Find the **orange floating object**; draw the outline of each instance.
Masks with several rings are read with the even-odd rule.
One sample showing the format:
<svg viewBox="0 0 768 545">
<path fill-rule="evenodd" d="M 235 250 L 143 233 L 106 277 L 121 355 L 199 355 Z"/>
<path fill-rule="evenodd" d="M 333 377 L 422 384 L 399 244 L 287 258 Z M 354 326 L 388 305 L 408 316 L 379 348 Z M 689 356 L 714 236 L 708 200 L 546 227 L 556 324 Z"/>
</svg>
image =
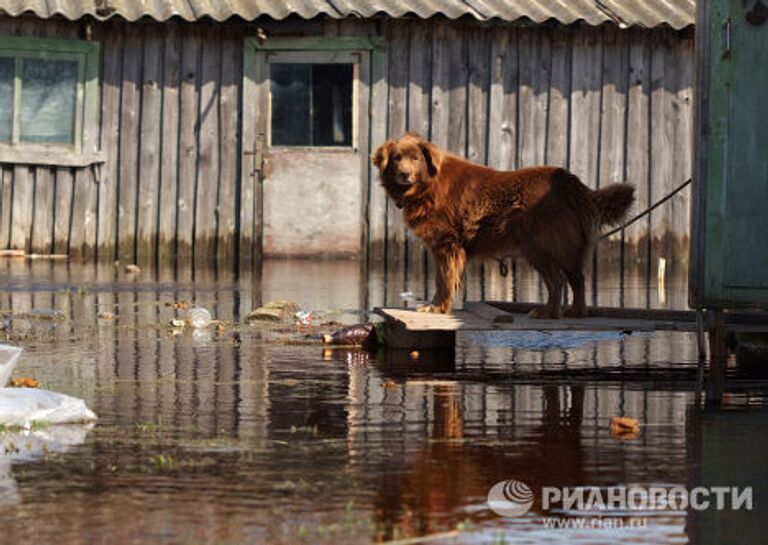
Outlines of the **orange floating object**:
<svg viewBox="0 0 768 545">
<path fill-rule="evenodd" d="M 10 386 L 18 388 L 38 388 L 40 385 L 39 381 L 31 377 L 18 377 L 10 380 Z"/>
<path fill-rule="evenodd" d="M 610 429 L 613 436 L 623 439 L 633 439 L 639 435 L 640 428 L 638 420 L 633 418 L 613 416 L 611 419 Z"/>
</svg>

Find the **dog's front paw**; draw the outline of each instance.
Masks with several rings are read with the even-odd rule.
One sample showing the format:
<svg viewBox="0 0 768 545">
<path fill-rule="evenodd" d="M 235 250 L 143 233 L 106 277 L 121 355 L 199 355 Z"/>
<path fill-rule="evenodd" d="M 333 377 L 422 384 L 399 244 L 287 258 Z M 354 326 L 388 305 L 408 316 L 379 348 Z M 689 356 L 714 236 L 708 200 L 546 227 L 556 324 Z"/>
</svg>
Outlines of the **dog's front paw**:
<svg viewBox="0 0 768 545">
<path fill-rule="evenodd" d="M 433 313 L 437 312 L 436 307 L 432 304 L 422 304 L 417 306 L 416 310 L 417 312 L 428 313 Z"/>
</svg>

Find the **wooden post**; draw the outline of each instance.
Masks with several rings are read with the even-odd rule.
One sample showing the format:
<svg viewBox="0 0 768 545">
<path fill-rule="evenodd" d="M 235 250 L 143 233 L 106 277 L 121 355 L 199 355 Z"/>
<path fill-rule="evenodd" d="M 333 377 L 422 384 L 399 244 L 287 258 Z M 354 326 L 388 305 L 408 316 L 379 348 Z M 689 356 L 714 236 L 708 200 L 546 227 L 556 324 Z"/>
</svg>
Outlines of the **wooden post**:
<svg viewBox="0 0 768 545">
<path fill-rule="evenodd" d="M 723 312 L 721 308 L 709 308 L 707 312 L 710 355 L 710 376 L 709 387 L 707 395 L 707 404 L 712 405 L 720 405 L 722 401 L 725 383 L 726 373 L 726 363 L 727 357 L 726 336 Z"/>
</svg>

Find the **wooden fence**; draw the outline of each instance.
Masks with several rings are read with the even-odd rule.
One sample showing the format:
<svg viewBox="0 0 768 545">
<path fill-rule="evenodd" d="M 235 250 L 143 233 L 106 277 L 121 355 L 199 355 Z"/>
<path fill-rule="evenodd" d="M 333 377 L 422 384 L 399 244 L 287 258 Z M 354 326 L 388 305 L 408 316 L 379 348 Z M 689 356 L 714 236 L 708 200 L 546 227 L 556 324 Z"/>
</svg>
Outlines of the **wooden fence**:
<svg viewBox="0 0 768 545">
<path fill-rule="evenodd" d="M 464 21 L 374 20 L 264 22 L 267 35 L 325 35 L 384 34 L 387 50 L 385 65 L 372 68 L 371 146 L 409 130 L 420 132 L 445 148 L 500 169 L 544 163 L 567 166 L 593 187 L 621 180 L 637 185 L 638 211 L 665 195 L 691 175 L 693 42 L 691 30 L 677 32 L 667 28 L 618 30 L 615 26 L 478 24 Z M 58 168 L 3 163 L 0 156 L 0 246 L 40 253 L 65 253 L 163 261 L 174 256 L 194 255 L 196 260 L 239 258 L 246 263 L 254 256 L 254 193 L 260 190 L 253 180 L 240 178 L 242 107 L 242 91 L 243 38 L 256 32 L 256 25 L 240 23 L 77 22 L 0 18 L 0 35 L 90 38 L 101 43 L 101 146 L 108 158 L 102 167 Z M 423 247 L 408 235 L 398 211 L 388 203 L 374 173 L 360 183 L 369 184 L 367 216 L 369 256 L 414 275 L 429 268 Z M 687 256 L 689 193 L 686 189 L 657 211 L 625 230 L 626 256 L 647 261 L 660 255 L 673 260 Z M 621 236 L 600 250 L 621 245 Z"/>
</svg>

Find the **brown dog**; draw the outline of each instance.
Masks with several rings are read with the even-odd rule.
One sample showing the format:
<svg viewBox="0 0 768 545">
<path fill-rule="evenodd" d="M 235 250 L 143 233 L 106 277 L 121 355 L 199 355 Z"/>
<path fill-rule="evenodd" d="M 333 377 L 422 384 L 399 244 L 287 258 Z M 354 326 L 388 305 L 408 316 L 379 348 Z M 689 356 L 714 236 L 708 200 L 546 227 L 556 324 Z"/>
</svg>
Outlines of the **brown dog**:
<svg viewBox="0 0 768 545">
<path fill-rule="evenodd" d="M 542 276 L 548 291 L 548 303 L 532 311 L 531 316 L 539 318 L 557 318 L 561 316 L 562 280 L 564 275 L 573 290 L 573 305 L 565 315 L 581 317 L 586 315 L 584 264 L 601 226 L 620 222 L 634 200 L 634 187 L 627 184 L 613 184 L 595 191 L 588 189 L 576 176 L 562 168 L 543 166 L 503 172 L 475 164 L 441 150 L 431 143 L 414 134 L 407 134 L 397 141 L 387 141 L 377 149 L 372 161 L 379 168 L 383 187 L 398 207 L 403 209 L 408 226 L 432 251 L 437 264 L 436 293 L 432 304 L 419 307 L 420 311 L 445 313 L 451 310 L 454 297 L 460 288 L 464 266 L 469 258 L 504 256 L 516 251 L 521 253 Z"/>
</svg>

